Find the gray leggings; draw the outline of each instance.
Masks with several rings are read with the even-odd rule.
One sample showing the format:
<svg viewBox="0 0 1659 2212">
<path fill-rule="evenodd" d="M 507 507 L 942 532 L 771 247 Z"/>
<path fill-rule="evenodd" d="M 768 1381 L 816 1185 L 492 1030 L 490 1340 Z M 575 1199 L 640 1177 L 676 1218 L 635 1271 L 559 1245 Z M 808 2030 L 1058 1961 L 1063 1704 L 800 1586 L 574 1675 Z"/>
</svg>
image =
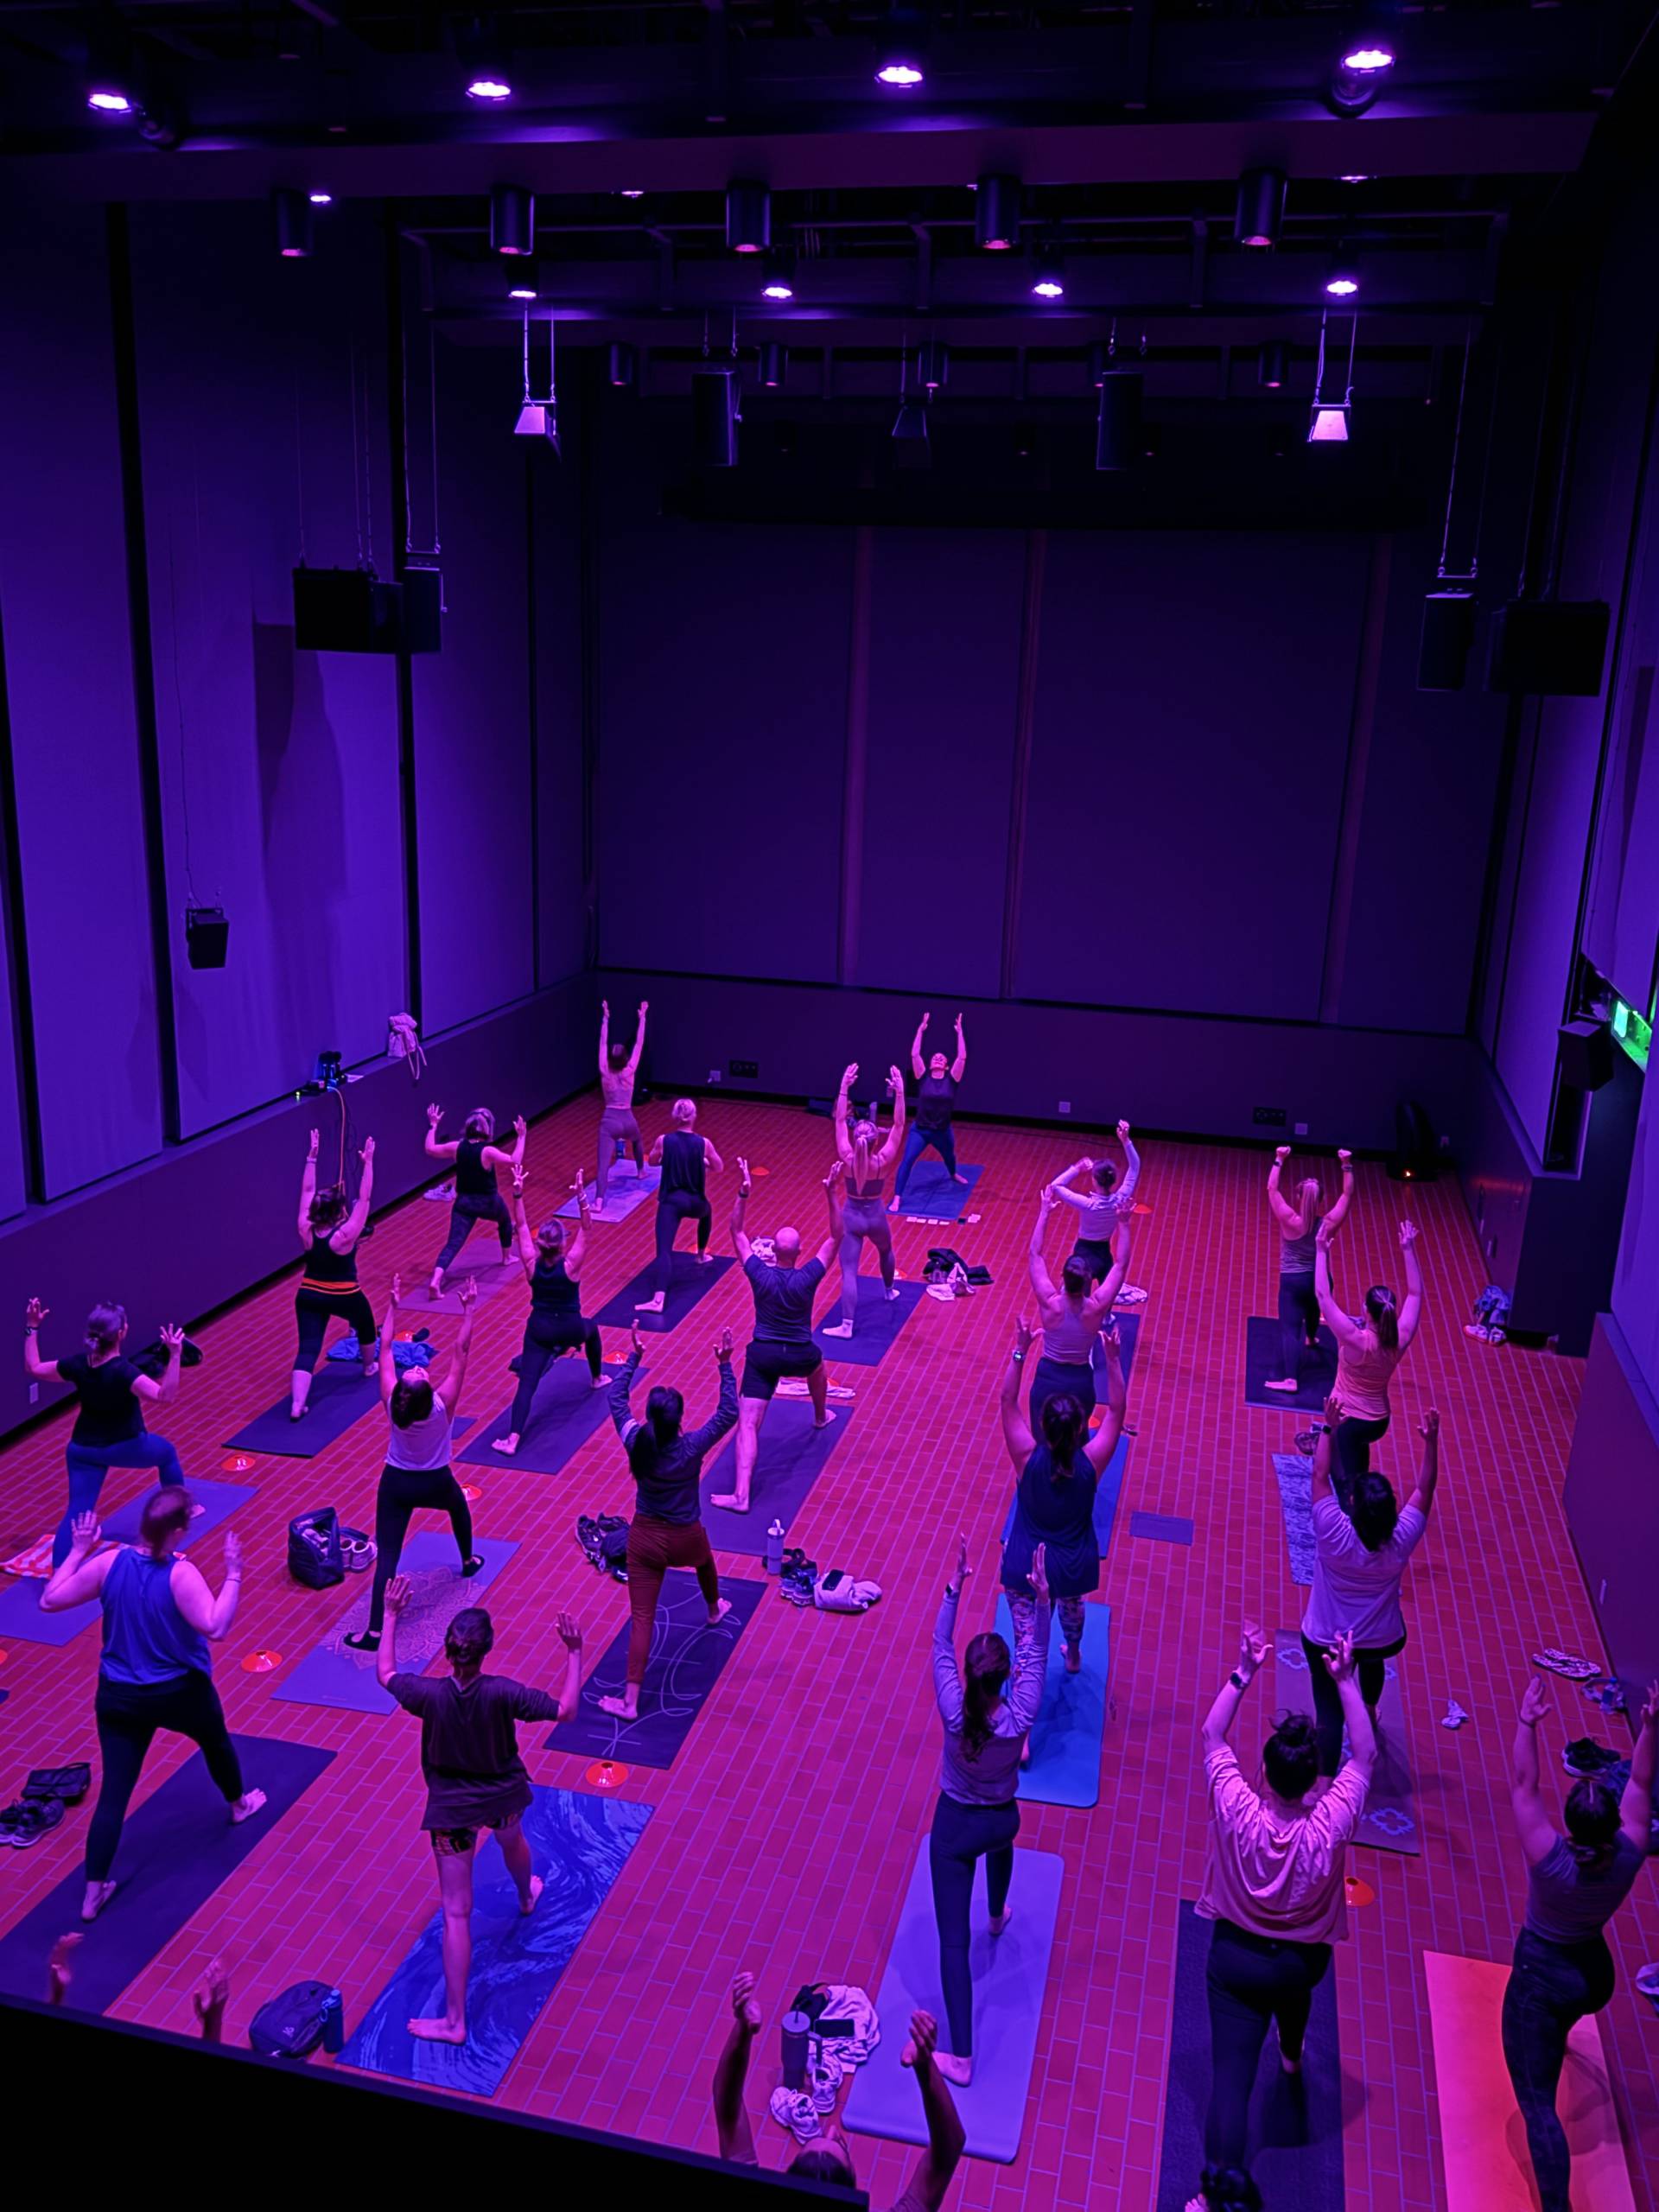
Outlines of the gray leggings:
<svg viewBox="0 0 1659 2212">
<path fill-rule="evenodd" d="M 883 1201 L 879 1197 L 865 1199 L 850 1199 L 845 1204 L 841 1248 L 842 1294 L 842 1321 L 856 1326 L 859 1273 L 862 1243 L 867 1238 L 874 1247 L 879 1261 L 882 1282 L 889 1290 L 894 1286 L 895 1262 L 890 1230 Z"/>
<path fill-rule="evenodd" d="M 630 1108 L 607 1107 L 602 1114 L 600 1129 L 595 1191 L 596 1203 L 603 1204 L 617 1141 L 627 1142 L 638 1173 L 643 1174 L 645 1166 L 643 1141 L 635 1116 Z"/>
</svg>

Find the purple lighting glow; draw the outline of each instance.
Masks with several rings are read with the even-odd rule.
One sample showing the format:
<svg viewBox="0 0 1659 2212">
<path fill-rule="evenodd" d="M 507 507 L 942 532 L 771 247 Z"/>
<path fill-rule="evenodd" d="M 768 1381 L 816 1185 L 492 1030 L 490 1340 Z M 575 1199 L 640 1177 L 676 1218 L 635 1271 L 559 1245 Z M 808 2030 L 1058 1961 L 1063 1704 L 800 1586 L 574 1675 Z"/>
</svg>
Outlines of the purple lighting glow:
<svg viewBox="0 0 1659 2212">
<path fill-rule="evenodd" d="M 1386 72 L 1395 65 L 1395 52 L 1384 46 L 1374 43 L 1357 45 L 1342 56 L 1342 67 L 1357 75 L 1373 75 Z"/>
<path fill-rule="evenodd" d="M 1058 279 L 1052 276 L 1046 276 L 1039 278 L 1033 283 L 1032 289 L 1034 296 L 1046 299 L 1058 299 L 1064 296 L 1064 283 Z"/>
<path fill-rule="evenodd" d="M 119 115 L 131 113 L 133 103 L 127 93 L 113 88 L 94 88 L 87 93 L 87 105 L 99 112 Z"/>
<path fill-rule="evenodd" d="M 766 283 L 762 289 L 762 296 L 769 300 L 783 302 L 794 297 L 793 286 L 782 278 L 773 278 Z"/>
<path fill-rule="evenodd" d="M 1344 298 L 1356 295 L 1359 289 L 1357 281 L 1351 276 L 1344 274 L 1334 275 L 1327 280 L 1324 289 L 1332 296 Z"/>
<path fill-rule="evenodd" d="M 524 287 L 514 287 L 510 289 L 508 296 L 511 299 L 518 301 L 534 301 L 537 296 L 534 289 Z"/>
<path fill-rule="evenodd" d="M 924 82 L 925 73 L 921 67 L 913 60 L 896 57 L 885 61 L 875 73 L 877 81 L 891 86 L 911 87 Z"/>
<path fill-rule="evenodd" d="M 314 190 L 308 194 L 309 204 L 318 207 L 326 207 L 333 204 L 333 194 L 327 191 Z"/>
<path fill-rule="evenodd" d="M 481 75 L 472 79 L 466 87 L 467 95 L 469 99 L 484 103 L 498 103 L 512 98 L 512 87 L 503 78 Z"/>
</svg>

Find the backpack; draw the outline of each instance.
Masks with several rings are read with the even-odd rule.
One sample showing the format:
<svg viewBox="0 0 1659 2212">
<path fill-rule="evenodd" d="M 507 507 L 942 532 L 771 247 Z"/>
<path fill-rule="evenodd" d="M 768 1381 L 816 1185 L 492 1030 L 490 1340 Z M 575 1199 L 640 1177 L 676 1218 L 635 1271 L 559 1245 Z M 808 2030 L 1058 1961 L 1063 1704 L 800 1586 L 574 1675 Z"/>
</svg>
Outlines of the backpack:
<svg viewBox="0 0 1659 2212">
<path fill-rule="evenodd" d="M 344 1580 L 345 1571 L 337 1511 L 328 1507 L 302 1514 L 289 1522 L 288 1539 L 288 1565 L 290 1574 L 304 1586 L 316 1590 L 333 1586 Z"/>
<path fill-rule="evenodd" d="M 282 2057 L 303 2057 L 322 2044 L 329 2009 L 338 2001 L 335 1991 L 327 1983 L 313 1980 L 294 1985 L 260 2007 L 249 2023 L 249 2047 L 261 2055 Z"/>
</svg>

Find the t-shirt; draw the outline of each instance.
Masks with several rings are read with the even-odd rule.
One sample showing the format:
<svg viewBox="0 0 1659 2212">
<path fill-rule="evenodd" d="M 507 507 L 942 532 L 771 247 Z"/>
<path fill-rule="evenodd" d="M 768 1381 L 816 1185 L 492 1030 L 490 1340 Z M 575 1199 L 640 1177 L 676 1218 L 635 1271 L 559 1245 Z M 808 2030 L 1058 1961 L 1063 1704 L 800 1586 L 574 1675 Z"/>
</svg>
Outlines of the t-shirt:
<svg viewBox="0 0 1659 2212">
<path fill-rule="evenodd" d="M 771 1265 L 754 1255 L 746 1263 L 745 1273 L 754 1294 L 756 1339 L 774 1343 L 805 1345 L 811 1344 L 811 1316 L 814 1295 L 827 1270 L 817 1257 L 791 1269 Z"/>
<path fill-rule="evenodd" d="M 421 1758 L 429 1795 L 422 1826 L 429 1831 L 505 1823 L 527 1808 L 532 1800 L 528 1776 L 517 1745 L 515 1721 L 558 1719 L 559 1700 L 548 1693 L 504 1677 L 480 1674 L 469 1681 L 397 1672 L 387 1685 L 397 1703 L 423 1719 Z"/>
<path fill-rule="evenodd" d="M 918 1129 L 936 1131 L 950 1127 L 952 1119 L 953 1102 L 958 1085 L 951 1075 L 935 1076 L 931 1073 L 921 1077 L 918 1091 L 915 1122 Z"/>
<path fill-rule="evenodd" d="M 1205 1763 L 1211 1807 L 1205 1875 L 1196 1911 L 1208 1919 L 1225 1918 L 1248 1931 L 1268 1938 L 1313 1944 L 1339 1940 L 1347 1934 L 1346 1902 L 1343 1879 L 1344 1852 L 1364 1809 L 1370 1783 L 1351 1762 L 1344 1764 L 1329 1788 L 1309 1808 L 1287 1814 L 1269 1804 L 1245 1781 L 1232 1749 L 1224 1745 L 1207 1753 Z"/>
<path fill-rule="evenodd" d="M 86 1354 L 77 1354 L 56 1363 L 60 1379 L 74 1385 L 80 1405 L 70 1441 L 93 1446 L 106 1446 L 134 1440 L 144 1432 L 143 1406 L 132 1386 L 141 1372 L 131 1361 L 118 1356 L 94 1363 Z"/>
<path fill-rule="evenodd" d="M 1406 1634 L 1399 1599 L 1400 1583 L 1411 1554 L 1426 1532 L 1427 1520 L 1421 1510 L 1409 1504 L 1401 1511 L 1392 1537 L 1376 1553 L 1366 1549 L 1347 1514 L 1332 1497 L 1321 1497 L 1313 1504 L 1312 1516 L 1316 1549 L 1312 1587 L 1302 1632 L 1314 1643 L 1329 1644 L 1342 1631 L 1350 1634 L 1357 1649 L 1377 1649 L 1397 1643 Z"/>
<path fill-rule="evenodd" d="M 1566 1838 L 1560 1836 L 1543 1859 L 1529 1868 L 1525 1928 L 1544 1940 L 1568 1945 L 1582 1942 L 1599 1934 L 1632 1886 L 1648 1853 L 1620 1831 L 1609 1860 L 1599 1871 L 1580 1865 Z"/>
</svg>

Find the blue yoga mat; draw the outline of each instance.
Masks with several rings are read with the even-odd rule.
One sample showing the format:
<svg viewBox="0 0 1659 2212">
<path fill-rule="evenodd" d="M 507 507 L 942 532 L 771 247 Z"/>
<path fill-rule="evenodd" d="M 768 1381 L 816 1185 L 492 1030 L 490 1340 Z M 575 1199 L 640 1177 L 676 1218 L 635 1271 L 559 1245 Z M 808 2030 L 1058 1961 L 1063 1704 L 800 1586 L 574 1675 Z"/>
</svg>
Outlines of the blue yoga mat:
<svg viewBox="0 0 1659 2212">
<path fill-rule="evenodd" d="M 1396 1661 L 1386 1661 L 1384 1667 L 1384 1685 L 1376 1715 L 1378 1753 L 1364 1809 L 1354 1840 L 1403 1855 L 1421 1855 L 1421 1833 L 1416 1810 L 1405 1718 L 1401 1699 Z M 1314 1707 L 1309 1664 L 1297 1630 L 1284 1630 L 1275 1635 L 1275 1695 L 1279 1708 L 1313 1714 Z"/>
<path fill-rule="evenodd" d="M 1122 1436 L 1097 1482 L 1094 1513 L 1094 1524 L 1097 1546 L 1103 1561 L 1110 1540 L 1125 1473 L 1129 1440 Z M 1015 1506 L 1012 1495 L 999 1540 L 1006 1544 L 1013 1530 Z M 1013 1465 L 1005 1460 L 1010 1477 Z"/>
<path fill-rule="evenodd" d="M 1265 1409 L 1316 1411 L 1321 1409 L 1334 1384 L 1337 1368 L 1337 1345 L 1332 1332 L 1323 1325 L 1319 1331 L 1319 1352 L 1307 1349 L 1302 1355 L 1300 1387 L 1294 1394 L 1268 1389 L 1264 1386 L 1279 1356 L 1280 1325 L 1276 1319 L 1258 1316 L 1249 1319 L 1247 1329 L 1245 1403 Z"/>
<path fill-rule="evenodd" d="M 495 1838 L 481 1840 L 475 1857 L 467 2043 L 458 2046 L 417 2040 L 407 2031 L 406 2019 L 442 2015 L 442 1911 L 435 1912 L 390 1980 L 377 1996 L 345 2044 L 341 2063 L 438 2088 L 489 2097 L 498 2088 L 608 1895 L 652 1815 L 652 1805 L 538 1787 L 522 1825 L 543 1889 L 530 1916 L 524 1916 Z"/>
<path fill-rule="evenodd" d="M 914 1220 L 957 1223 L 965 1214 L 984 1166 L 958 1160 L 958 1171 L 964 1179 L 960 1185 L 952 1181 L 941 1161 L 930 1156 L 918 1161 L 906 1185 L 900 1206 L 901 1217 Z"/>
<path fill-rule="evenodd" d="M 127 1819 L 112 1870 L 119 1887 L 96 1922 L 84 1927 L 79 1916 L 86 1880 L 79 1863 L 0 1940 L 0 1992 L 40 1999 L 46 1993 L 48 1956 L 58 1936 L 71 1929 L 80 1936 L 67 2006 L 76 2011 L 101 2014 L 189 1922 L 243 1861 L 270 1838 L 277 1824 L 334 1758 L 334 1752 L 271 1738 L 236 1735 L 245 1789 L 263 1789 L 268 1802 L 255 1816 L 234 1825 L 199 1752 L 135 1807 Z"/>
<path fill-rule="evenodd" d="M 493 1224 L 486 1222 L 477 1227 L 446 1273 L 446 1288 L 435 1297 L 425 1282 L 406 1290 L 400 1301 L 399 1314 L 463 1313 L 459 1289 L 470 1280 L 476 1285 L 479 1304 L 486 1303 L 503 1289 L 524 1284 L 524 1268 L 516 1256 L 502 1257 Z"/>
<path fill-rule="evenodd" d="M 1083 1663 L 1076 1675 L 1065 1670 L 1063 1637 L 1056 1614 L 1052 1629 L 1041 1708 L 1030 1738 L 1032 1758 L 1019 1777 L 1018 1795 L 1021 1800 L 1071 1807 L 1090 1808 L 1098 1802 L 1109 1669 L 1109 1605 L 1101 1605 L 1089 1609 L 1082 1646 Z M 998 1598 L 996 1628 L 1013 1649 L 1014 1627 L 1005 1593 Z"/>
<path fill-rule="evenodd" d="M 341 1437 L 365 1413 L 380 1407 L 378 1375 L 365 1376 L 359 1369 L 330 1364 L 325 1358 L 314 1376 L 305 1415 L 297 1422 L 289 1420 L 289 1395 L 287 1390 L 275 1405 L 225 1441 L 226 1448 L 268 1455 L 308 1459 L 318 1455 Z"/>
<path fill-rule="evenodd" d="M 774 1398 L 767 1408 L 760 1431 L 748 1512 L 740 1514 L 711 1504 L 714 1493 L 730 1493 L 736 1476 L 735 1436 L 729 1437 L 702 1478 L 702 1517 L 711 1544 L 716 1548 L 760 1557 L 765 1552 L 766 1530 L 775 1517 L 784 1524 L 786 1541 L 810 1491 L 852 1420 L 855 1407 L 845 1401 L 830 1405 L 834 1420 L 823 1429 L 815 1427 L 810 1401 Z"/>
<path fill-rule="evenodd" d="M 584 1684 L 577 1716 L 555 1728 L 545 1747 L 588 1758 L 600 1758 L 659 1769 L 671 1766 L 730 1657 L 739 1636 L 766 1592 L 766 1583 L 721 1575 L 718 1587 L 733 1609 L 717 1626 L 709 1624 L 705 1604 L 692 1572 L 671 1570 L 664 1578 L 637 1718 L 630 1723 L 600 1709 L 599 1696 L 623 1694 L 629 1630 L 625 1622 Z"/>
<path fill-rule="evenodd" d="M 1126 1382 L 1130 1378 L 1138 1344 L 1138 1338 L 1142 1315 L 1139 1308 L 1110 1316 L 1117 1329 L 1121 1357 Z M 1097 1338 L 1091 1353 L 1091 1363 L 1098 1376 L 1103 1376 L 1105 1366 L 1104 1344 Z M 1101 1402 L 1103 1402 L 1103 1384 L 1101 1384 Z"/>
<path fill-rule="evenodd" d="M 888 1299 L 879 1275 L 860 1279 L 855 1335 L 849 1338 L 826 1337 L 825 1330 L 842 1319 L 842 1302 L 839 1299 L 812 1332 L 826 1357 L 843 1363 L 872 1366 L 881 1363 L 925 1295 L 926 1285 L 918 1281 L 899 1281 L 894 1285 L 899 1294 L 896 1301 Z"/>
<path fill-rule="evenodd" d="M 1009 1903 L 1013 1916 L 1004 1935 L 993 1939 L 989 1930 L 982 1876 L 976 1877 L 971 1917 L 970 1958 L 974 1983 L 974 2077 L 970 2086 L 952 2092 L 965 2132 L 968 2154 L 1007 2164 L 1017 2156 L 1045 1999 L 1065 1866 L 1059 1854 L 1016 1848 Z M 901 2058 L 912 2011 L 924 2009 L 939 2021 L 941 2045 L 948 2041 L 926 1837 L 922 1839 L 876 1999 L 884 2030 L 875 2050 L 856 2073 L 843 2112 L 849 2130 L 917 2145 L 928 2140 L 921 2097 Z"/>
<path fill-rule="evenodd" d="M 486 1424 L 457 1457 L 460 1464 L 505 1467 L 550 1474 L 561 1471 L 582 1445 L 608 1421 L 609 1391 L 593 1389 L 586 1360 L 579 1352 L 554 1362 L 543 1376 L 517 1452 L 508 1458 L 493 1450 L 493 1440 L 508 1434 L 512 1402 L 497 1419 Z M 611 1379 L 617 1370 L 608 1366 L 603 1372 Z"/>
<path fill-rule="evenodd" d="M 1251 2110 L 1249 2165 L 1272 2212 L 1344 2212 L 1344 2188 L 1340 2066 L 1334 1966 L 1314 1991 L 1300 2080 L 1293 2081 L 1282 2075 L 1275 2032 L 1270 2026 L 1261 2058 Z M 1183 1901 L 1179 1913 L 1168 2075 L 1156 2212 L 1185 2212 L 1204 2169 L 1203 2135 L 1212 2076 L 1205 1975 L 1212 1925 Z"/>
<path fill-rule="evenodd" d="M 460 1575 L 455 1543 L 447 1519 L 419 1515 L 404 1545 L 398 1569 L 413 1580 L 410 1601 L 398 1624 L 397 1650 L 399 1671 L 425 1674 L 442 1651 L 445 1630 L 457 1611 L 480 1602 L 480 1595 L 517 1549 L 516 1542 L 474 1536 L 474 1548 L 486 1562 L 477 1574 L 467 1580 Z M 272 1693 L 275 1700 L 348 1711 L 387 1714 L 397 1710 L 396 1702 L 376 1680 L 376 1655 L 346 1648 L 344 1635 L 359 1632 L 368 1624 L 372 1577 L 366 1573 L 348 1579 L 358 1586 L 354 1599 L 334 1620 L 327 1635 Z"/>
<path fill-rule="evenodd" d="M 608 1183 L 604 1212 L 596 1217 L 601 1225 L 612 1224 L 625 1219 L 657 1192 L 660 1181 L 660 1168 L 647 1166 L 642 1176 L 636 1173 L 631 1159 L 613 1167 Z M 576 1199 L 571 1196 L 556 1211 L 559 1219 L 578 1219 L 580 1211 Z M 590 1207 L 596 1204 L 596 1184 L 590 1179 L 585 1187 Z"/>
<path fill-rule="evenodd" d="M 1194 1541 L 1194 1525 L 1192 1520 L 1184 1516 L 1166 1516 L 1137 1510 L 1130 1516 L 1130 1534 L 1132 1537 L 1166 1542 L 1179 1546 L 1190 1547 Z"/>
<path fill-rule="evenodd" d="M 45 1586 L 45 1578 L 7 1578 L 0 1590 L 0 1636 L 14 1641 L 60 1649 L 102 1617 L 95 1602 L 61 1612 L 44 1613 L 39 1608 L 39 1596 Z M 191 1522 L 187 1546 L 209 1533 L 256 1493 L 251 1486 L 192 1478 L 186 1486 L 205 1510 Z M 117 1508 L 101 1524 L 104 1536 L 117 1542 L 136 1540 L 142 1506 L 155 1485 L 151 1484 Z"/>
<path fill-rule="evenodd" d="M 664 1309 L 659 1313 L 635 1313 L 639 1302 L 654 1294 L 656 1270 L 654 1261 L 619 1291 L 593 1318 L 601 1326 L 626 1328 L 636 1321 L 642 1333 L 667 1333 L 683 1319 L 735 1263 L 732 1255 L 720 1255 L 703 1266 L 690 1253 L 676 1253 Z"/>
<path fill-rule="evenodd" d="M 1313 1527 L 1311 1491 L 1312 1462 L 1299 1454 L 1273 1454 L 1273 1463 L 1279 1490 L 1291 1572 L 1294 1581 L 1301 1586 L 1312 1585 L 1316 1554 L 1316 1541 Z"/>
</svg>

